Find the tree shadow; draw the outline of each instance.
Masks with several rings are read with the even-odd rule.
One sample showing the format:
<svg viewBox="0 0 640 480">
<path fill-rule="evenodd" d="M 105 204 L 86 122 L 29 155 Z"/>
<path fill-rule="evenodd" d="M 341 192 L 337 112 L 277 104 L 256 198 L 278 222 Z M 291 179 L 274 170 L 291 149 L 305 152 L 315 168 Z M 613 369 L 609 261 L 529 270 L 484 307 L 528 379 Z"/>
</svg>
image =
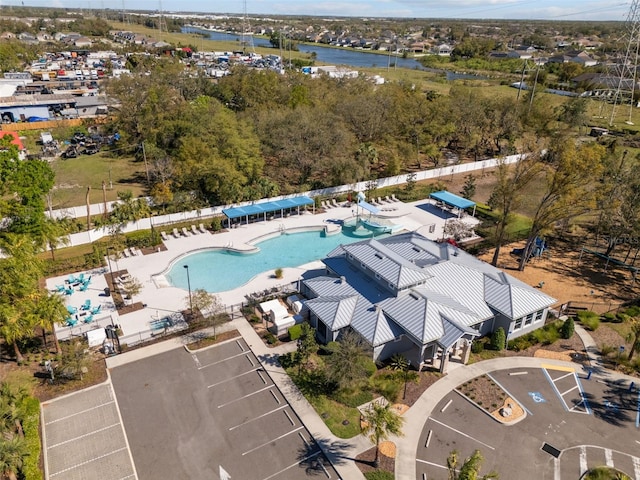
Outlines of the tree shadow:
<svg viewBox="0 0 640 480">
<path fill-rule="evenodd" d="M 323 470 L 321 465 L 326 465 L 322 462 L 328 462 L 334 465 L 343 465 L 350 461 L 355 461 L 356 459 L 345 454 L 351 447 L 350 443 L 338 439 L 334 440 L 323 438 L 312 439 L 310 442 L 305 441 L 304 445 L 298 451 L 297 458 L 300 464 L 310 471 L 315 471 L 316 469 Z"/>
<path fill-rule="evenodd" d="M 601 399 L 596 399 L 594 395 L 584 392 L 583 395 L 594 415 L 612 426 L 622 427 L 627 422 L 632 421 L 637 411 L 637 392 L 630 390 L 625 384 L 625 380 L 604 381 L 607 387 L 604 391 Z"/>
</svg>

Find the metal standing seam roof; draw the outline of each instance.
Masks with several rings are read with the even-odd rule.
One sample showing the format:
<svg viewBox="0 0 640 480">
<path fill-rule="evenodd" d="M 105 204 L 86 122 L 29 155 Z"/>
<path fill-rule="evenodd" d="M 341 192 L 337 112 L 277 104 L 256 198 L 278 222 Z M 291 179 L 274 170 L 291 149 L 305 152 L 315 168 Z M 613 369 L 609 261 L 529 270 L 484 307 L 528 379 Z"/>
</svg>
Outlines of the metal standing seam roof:
<svg viewBox="0 0 640 480">
<path fill-rule="evenodd" d="M 515 319 L 548 307 L 553 304 L 555 300 L 542 292 L 535 290 L 531 287 L 518 281 L 501 271 L 497 276 L 484 274 L 485 301 L 492 307 L 510 318 Z"/>
<path fill-rule="evenodd" d="M 431 276 L 428 273 L 415 265 L 408 260 L 399 255 L 376 240 L 369 240 L 364 242 L 360 242 L 343 246 L 344 250 L 362 264 L 366 265 L 367 268 L 397 289 L 407 288 L 423 282 Z"/>
<path fill-rule="evenodd" d="M 352 328 L 362 336 L 374 347 L 387 343 L 401 336 L 405 331 L 395 323 L 386 317 L 382 309 L 372 306 L 367 310 L 366 315 L 358 315 L 351 324 Z"/>
<path fill-rule="evenodd" d="M 444 317 L 443 316 L 442 321 L 444 333 L 442 337 L 436 342 L 444 348 L 447 349 L 454 345 L 463 335 L 480 336 L 479 332 L 460 325 L 448 318 Z"/>
<path fill-rule="evenodd" d="M 358 295 L 335 297 L 334 296 L 322 297 L 307 301 L 307 307 L 333 331 L 339 330 L 350 325 L 356 312 L 356 308 L 359 301 L 367 302 Z"/>
<path fill-rule="evenodd" d="M 443 202 L 448 205 L 461 209 L 465 209 L 476 205 L 476 203 L 459 196 L 451 193 L 447 191 L 442 191 L 438 192 L 430 193 L 429 197 Z"/>
<path fill-rule="evenodd" d="M 314 204 L 314 200 L 306 196 L 299 196 L 268 202 L 257 203 L 240 207 L 234 207 L 221 210 L 229 219 L 233 219 L 256 214 L 267 213 L 280 210 Z"/>
<path fill-rule="evenodd" d="M 397 298 L 390 298 L 380 303 L 380 307 L 397 323 L 421 343 L 427 343 L 438 340 L 444 335 L 443 318 L 456 319 L 461 325 L 472 325 L 481 321 L 476 314 L 466 307 L 460 304 L 451 298 L 444 295 L 422 289 L 415 289 L 410 293 Z"/>
</svg>

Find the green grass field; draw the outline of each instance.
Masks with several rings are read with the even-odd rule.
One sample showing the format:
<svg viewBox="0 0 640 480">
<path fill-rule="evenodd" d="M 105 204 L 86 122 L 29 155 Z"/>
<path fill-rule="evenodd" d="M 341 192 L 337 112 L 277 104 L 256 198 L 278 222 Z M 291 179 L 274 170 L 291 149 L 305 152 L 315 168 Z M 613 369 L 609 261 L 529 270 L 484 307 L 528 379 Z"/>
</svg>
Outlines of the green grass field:
<svg viewBox="0 0 640 480">
<path fill-rule="evenodd" d="M 87 188 L 91 186 L 90 203 L 99 203 L 103 201 L 102 182 L 106 183 L 106 191 L 107 201 L 117 200 L 117 191 L 130 190 L 134 196 L 145 195 L 145 171 L 143 163 L 134 161 L 133 157 L 114 158 L 107 152 L 101 152 L 95 155 L 89 156 L 83 155 L 73 159 L 66 159 L 59 158 L 50 164 L 56 174 L 56 183 L 51 195 L 54 208 L 63 208 L 82 205 L 86 203 Z"/>
</svg>

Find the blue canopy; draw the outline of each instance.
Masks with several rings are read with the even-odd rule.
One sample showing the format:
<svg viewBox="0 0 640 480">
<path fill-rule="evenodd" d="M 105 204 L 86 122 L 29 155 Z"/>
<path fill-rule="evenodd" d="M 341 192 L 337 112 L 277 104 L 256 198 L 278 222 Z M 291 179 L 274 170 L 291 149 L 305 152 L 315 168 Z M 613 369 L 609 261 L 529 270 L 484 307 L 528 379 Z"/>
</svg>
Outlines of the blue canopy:
<svg viewBox="0 0 640 480">
<path fill-rule="evenodd" d="M 236 207 L 224 209 L 222 211 L 229 219 L 233 219 L 253 215 L 271 212 L 308 205 L 313 205 L 314 201 L 310 198 L 306 196 L 298 196 L 275 201 L 258 203 L 241 207 Z"/>
<path fill-rule="evenodd" d="M 447 191 L 440 191 L 429 194 L 429 198 L 433 198 L 446 204 L 453 207 L 460 209 L 464 209 L 472 207 L 476 205 L 476 203 L 459 196 L 451 193 Z"/>
</svg>

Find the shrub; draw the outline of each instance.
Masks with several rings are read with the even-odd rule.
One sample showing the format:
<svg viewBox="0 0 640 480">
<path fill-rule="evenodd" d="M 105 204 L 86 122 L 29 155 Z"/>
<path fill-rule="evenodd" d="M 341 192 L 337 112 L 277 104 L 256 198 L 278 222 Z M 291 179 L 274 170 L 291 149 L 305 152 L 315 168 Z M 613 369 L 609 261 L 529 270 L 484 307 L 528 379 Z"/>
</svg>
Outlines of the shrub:
<svg viewBox="0 0 640 480">
<path fill-rule="evenodd" d="M 280 279 L 283 277 L 283 269 L 281 268 L 277 268 L 274 273 L 275 277 L 275 278 Z"/>
<path fill-rule="evenodd" d="M 369 377 L 373 376 L 377 371 L 377 367 L 375 363 L 372 359 L 364 357 L 363 357 L 359 360 L 362 365 L 368 376 Z"/>
<path fill-rule="evenodd" d="M 375 470 L 377 471 L 366 472 L 364 475 L 367 480 L 394 480 L 395 477 L 393 473 L 391 472 L 386 471 L 382 470 Z"/>
<path fill-rule="evenodd" d="M 210 224 L 211 228 L 214 232 L 219 232 L 222 228 L 222 218 L 220 217 L 213 217 Z"/>
<path fill-rule="evenodd" d="M 289 338 L 293 341 L 297 340 L 301 337 L 302 333 L 302 324 L 298 324 L 293 326 L 288 329 Z"/>
<path fill-rule="evenodd" d="M 372 400 L 372 394 L 367 390 L 355 389 L 357 390 L 350 390 L 340 389 L 333 395 L 333 399 L 338 402 L 351 408 L 355 408 Z"/>
<path fill-rule="evenodd" d="M 265 338 L 266 340 L 269 345 L 273 345 L 277 343 L 278 340 L 276 336 L 270 332 L 269 332 L 265 334 Z"/>
<path fill-rule="evenodd" d="M 620 321 L 615 313 L 608 312 L 604 314 L 603 314 L 601 318 L 602 321 L 607 322 L 616 322 Z"/>
<path fill-rule="evenodd" d="M 574 321 L 572 317 L 569 317 L 564 321 L 560 330 L 561 337 L 564 339 L 568 339 L 572 337 L 575 331 L 575 326 Z"/>
<path fill-rule="evenodd" d="M 279 355 L 278 360 L 283 369 L 287 369 L 295 365 L 296 363 L 296 357 L 295 352 L 290 352 L 283 354 Z"/>
<path fill-rule="evenodd" d="M 22 423 L 25 437 L 25 442 L 29 451 L 29 455 L 24 460 L 21 472 L 23 476 L 24 480 L 42 480 L 42 474 L 39 468 L 39 463 L 41 450 L 41 446 L 39 434 L 39 427 L 40 411 L 39 402 L 36 398 L 28 397 L 22 406 L 24 409 L 24 419 Z"/>
<path fill-rule="evenodd" d="M 534 340 L 528 335 L 524 335 L 509 341 L 508 345 L 508 349 L 515 351 L 521 351 L 526 349 L 530 347 L 535 343 L 535 338 Z"/>
<path fill-rule="evenodd" d="M 485 346 L 483 341 L 478 339 L 478 340 L 473 341 L 472 345 L 471 346 L 471 352 L 475 354 L 479 354 L 483 351 Z"/>
<path fill-rule="evenodd" d="M 616 350 L 614 346 L 606 344 L 602 344 L 600 347 L 600 351 L 601 355 L 605 357 L 609 355 Z"/>
<path fill-rule="evenodd" d="M 576 314 L 578 319 L 588 330 L 595 331 L 599 326 L 599 317 L 596 313 L 589 311 L 581 311 Z"/>
<path fill-rule="evenodd" d="M 505 331 L 503 327 L 499 327 L 496 331 L 493 332 L 491 339 L 491 346 L 493 350 L 500 351 L 504 349 L 506 342 L 506 335 Z"/>
</svg>

